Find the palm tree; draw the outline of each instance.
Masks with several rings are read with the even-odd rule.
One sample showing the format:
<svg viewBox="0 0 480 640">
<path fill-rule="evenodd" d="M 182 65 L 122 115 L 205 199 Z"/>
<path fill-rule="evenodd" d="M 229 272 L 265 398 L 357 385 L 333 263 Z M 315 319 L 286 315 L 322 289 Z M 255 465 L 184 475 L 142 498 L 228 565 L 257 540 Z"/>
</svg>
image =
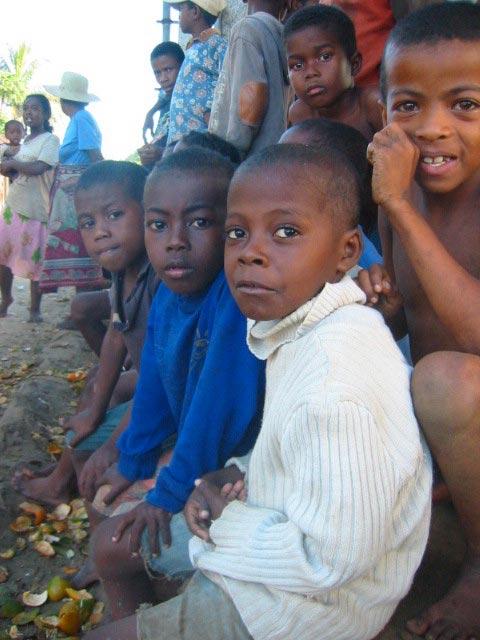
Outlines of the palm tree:
<svg viewBox="0 0 480 640">
<path fill-rule="evenodd" d="M 0 117 L 5 107 L 10 107 L 13 112 L 13 117 L 19 117 L 21 113 L 21 108 L 25 98 L 28 93 L 30 82 L 37 66 L 37 60 L 30 60 L 30 48 L 26 43 L 22 43 L 15 49 L 9 48 L 8 56 L 4 57 L 0 57 Z"/>
</svg>

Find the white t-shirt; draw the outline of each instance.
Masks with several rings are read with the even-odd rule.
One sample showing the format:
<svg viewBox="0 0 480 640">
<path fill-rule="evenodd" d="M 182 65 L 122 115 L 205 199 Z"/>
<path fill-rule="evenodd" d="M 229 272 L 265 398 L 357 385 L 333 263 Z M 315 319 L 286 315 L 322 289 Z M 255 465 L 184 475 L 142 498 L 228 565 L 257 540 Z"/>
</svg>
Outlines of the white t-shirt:
<svg viewBox="0 0 480 640">
<path fill-rule="evenodd" d="M 48 132 L 46 132 L 24 142 L 14 158 L 20 162 L 28 162 L 41 161 L 46 163 L 52 168 L 37 176 L 28 176 L 19 172 L 18 176 L 12 184 L 9 190 L 6 203 L 14 212 L 29 219 L 47 222 L 48 218 L 50 190 L 52 186 L 54 173 L 53 169 L 58 162 L 58 156 L 60 143 L 58 137 Z"/>
</svg>

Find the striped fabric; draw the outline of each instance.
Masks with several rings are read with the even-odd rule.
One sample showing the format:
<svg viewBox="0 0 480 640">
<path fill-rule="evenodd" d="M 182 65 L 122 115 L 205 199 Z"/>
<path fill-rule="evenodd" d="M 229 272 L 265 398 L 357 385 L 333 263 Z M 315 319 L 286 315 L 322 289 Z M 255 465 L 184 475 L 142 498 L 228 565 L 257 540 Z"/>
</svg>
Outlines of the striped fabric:
<svg viewBox="0 0 480 640">
<path fill-rule="evenodd" d="M 379 313 L 363 305 L 366 297 L 348 276 L 338 284 L 326 286 L 318 296 L 281 321 L 251 323 L 248 342 L 255 355 L 267 361 L 267 392 L 262 429 L 247 466 L 248 503 L 232 502 L 210 529 L 214 545 L 205 545 L 195 538 L 191 544 L 191 557 L 199 568 L 228 592 L 254 640 L 367 640 L 376 637 L 408 590 L 425 549 L 429 528 L 432 478 L 430 456 L 421 439 L 413 411 L 409 390 L 410 370 Z"/>
</svg>

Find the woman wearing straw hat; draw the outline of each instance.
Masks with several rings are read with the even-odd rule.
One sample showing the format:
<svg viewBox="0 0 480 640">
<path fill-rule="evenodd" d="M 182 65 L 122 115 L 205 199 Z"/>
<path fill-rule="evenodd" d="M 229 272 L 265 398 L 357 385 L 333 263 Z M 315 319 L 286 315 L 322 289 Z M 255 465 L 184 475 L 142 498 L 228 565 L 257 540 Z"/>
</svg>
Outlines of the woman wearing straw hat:
<svg viewBox="0 0 480 640">
<path fill-rule="evenodd" d="M 81 75 L 71 72 L 64 72 L 59 86 L 45 85 L 45 89 L 52 95 L 59 97 L 62 110 L 70 119 L 60 150 L 60 163 L 58 167 L 52 192 L 49 226 L 49 234 L 40 286 L 43 291 L 53 291 L 62 286 L 75 286 L 77 290 L 98 288 L 104 284 L 101 268 L 89 257 L 84 247 L 78 227 L 73 200 L 73 192 L 78 179 L 88 165 L 103 159 L 101 152 L 101 133 L 93 117 L 85 108 L 88 103 L 99 100 L 95 95 L 88 93 L 88 79 Z M 76 328 L 70 325 L 68 317 L 63 328 Z"/>
</svg>

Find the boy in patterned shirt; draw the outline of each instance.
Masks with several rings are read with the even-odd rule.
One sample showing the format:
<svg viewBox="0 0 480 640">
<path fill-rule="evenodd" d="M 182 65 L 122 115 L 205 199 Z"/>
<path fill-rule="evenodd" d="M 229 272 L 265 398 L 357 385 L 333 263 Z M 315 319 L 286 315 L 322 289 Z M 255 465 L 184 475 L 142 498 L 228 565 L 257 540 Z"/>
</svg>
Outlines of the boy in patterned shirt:
<svg viewBox="0 0 480 640">
<path fill-rule="evenodd" d="M 207 131 L 214 91 L 223 62 L 227 46 L 227 42 L 213 26 L 221 12 L 225 7 L 225 0 L 200 0 L 192 1 L 165 0 L 180 12 L 179 23 L 181 31 L 192 36 L 187 45 L 185 59 L 180 69 L 172 96 L 170 111 L 170 125 L 167 146 L 176 142 L 191 130 Z"/>
</svg>

